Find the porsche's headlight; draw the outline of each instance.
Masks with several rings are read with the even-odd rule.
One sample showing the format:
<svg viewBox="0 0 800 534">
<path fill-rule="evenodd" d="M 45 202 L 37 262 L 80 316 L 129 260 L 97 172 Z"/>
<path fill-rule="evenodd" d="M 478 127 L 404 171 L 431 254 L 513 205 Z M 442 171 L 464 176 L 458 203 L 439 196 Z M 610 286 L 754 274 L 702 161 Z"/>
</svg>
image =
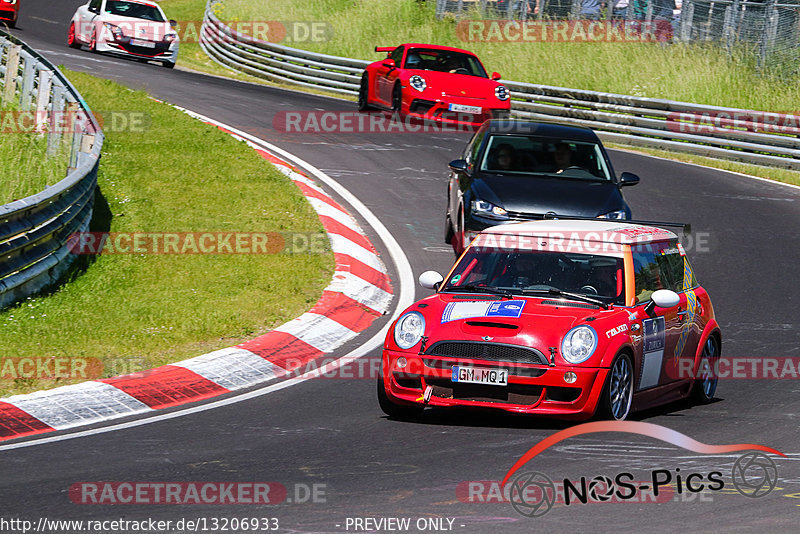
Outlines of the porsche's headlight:
<svg viewBox="0 0 800 534">
<path fill-rule="evenodd" d="M 567 362 L 574 364 L 582 363 L 592 356 L 597 346 L 598 337 L 593 328 L 585 325 L 581 325 L 572 329 L 563 337 L 561 354 Z"/>
<path fill-rule="evenodd" d="M 614 219 L 618 220 L 623 219 L 627 219 L 627 215 L 625 209 L 610 212 L 599 216 L 598 218 L 609 219 Z"/>
<path fill-rule="evenodd" d="M 426 89 L 427 85 L 425 79 L 418 75 L 414 75 L 409 79 L 409 83 L 413 89 L 418 90 L 416 91 L 422 92 Z"/>
<path fill-rule="evenodd" d="M 478 215 L 494 219 L 504 220 L 509 218 L 506 210 L 487 201 L 481 200 L 474 200 L 471 202 L 472 212 Z"/>
<path fill-rule="evenodd" d="M 495 89 L 495 94 L 498 99 L 502 101 L 508 100 L 510 98 L 510 94 L 508 90 L 505 86 L 501 85 L 498 85 Z"/>
<path fill-rule="evenodd" d="M 397 322 L 394 331 L 394 338 L 397 345 L 402 349 L 409 349 L 418 343 L 421 339 L 425 330 L 425 321 L 423 315 L 415 311 L 404 314 Z"/>
</svg>

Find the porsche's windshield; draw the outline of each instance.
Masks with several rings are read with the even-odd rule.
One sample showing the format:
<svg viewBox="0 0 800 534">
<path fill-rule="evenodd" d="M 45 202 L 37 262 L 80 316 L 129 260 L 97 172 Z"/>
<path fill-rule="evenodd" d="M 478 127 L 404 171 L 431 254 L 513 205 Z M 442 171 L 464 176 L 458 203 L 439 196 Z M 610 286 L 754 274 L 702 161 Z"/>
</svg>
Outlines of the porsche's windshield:
<svg viewBox="0 0 800 534">
<path fill-rule="evenodd" d="M 492 135 L 488 140 L 479 169 L 486 172 L 510 174 L 546 175 L 597 181 L 611 181 L 611 176 L 600 146 L 596 143 L 554 139 L 523 135 Z"/>
<path fill-rule="evenodd" d="M 445 50 L 413 48 L 407 52 L 404 68 L 411 69 L 428 70 L 458 74 L 462 74 L 486 78 L 488 77 L 486 72 L 477 58 L 473 55 L 457 52 Z"/>
<path fill-rule="evenodd" d="M 132 1 L 118 0 L 111 0 L 107 2 L 106 11 L 113 15 L 122 16 L 147 20 L 158 22 L 166 22 L 159 9 L 153 6 Z"/>
<path fill-rule="evenodd" d="M 607 303 L 624 304 L 624 290 L 623 259 L 606 255 L 478 247 L 473 247 L 465 254 L 441 290 L 447 292 L 458 292 L 463 287 L 469 287 L 471 292 L 484 287 L 492 292 L 501 291 L 517 294 L 546 294 L 552 291 L 563 291 L 592 297 Z"/>
</svg>

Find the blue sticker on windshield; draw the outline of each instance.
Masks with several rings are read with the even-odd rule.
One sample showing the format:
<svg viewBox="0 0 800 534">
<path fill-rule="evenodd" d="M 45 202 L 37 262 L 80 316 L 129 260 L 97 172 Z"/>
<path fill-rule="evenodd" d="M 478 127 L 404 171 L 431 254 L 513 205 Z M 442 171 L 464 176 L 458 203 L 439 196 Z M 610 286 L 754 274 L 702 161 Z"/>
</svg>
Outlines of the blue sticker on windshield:
<svg viewBox="0 0 800 534">
<path fill-rule="evenodd" d="M 483 301 L 459 302 L 452 302 L 447 305 L 444 310 L 441 321 L 443 323 L 456 320 L 478 317 L 496 317 L 519 318 L 525 305 L 526 300 L 511 300 L 499 302 Z"/>
</svg>

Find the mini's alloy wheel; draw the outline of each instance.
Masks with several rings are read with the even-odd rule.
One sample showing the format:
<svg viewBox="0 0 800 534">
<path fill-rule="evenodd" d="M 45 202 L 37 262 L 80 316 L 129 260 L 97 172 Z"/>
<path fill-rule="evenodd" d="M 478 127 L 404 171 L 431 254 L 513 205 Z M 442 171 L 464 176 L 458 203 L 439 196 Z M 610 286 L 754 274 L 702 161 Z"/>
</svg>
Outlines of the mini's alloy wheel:
<svg viewBox="0 0 800 534">
<path fill-rule="evenodd" d="M 697 377 L 693 386 L 693 396 L 695 401 L 701 404 L 707 404 L 713 400 L 716 390 L 718 382 L 718 378 L 717 374 L 720 355 L 717 342 L 714 336 L 709 336 L 704 345 Z"/>
<path fill-rule="evenodd" d="M 622 353 L 615 360 L 610 370 L 600 401 L 600 405 L 598 409 L 598 414 L 601 419 L 608 419 L 621 421 L 626 419 L 630 412 L 633 394 L 633 368 L 630 357 L 627 353 Z"/>
</svg>

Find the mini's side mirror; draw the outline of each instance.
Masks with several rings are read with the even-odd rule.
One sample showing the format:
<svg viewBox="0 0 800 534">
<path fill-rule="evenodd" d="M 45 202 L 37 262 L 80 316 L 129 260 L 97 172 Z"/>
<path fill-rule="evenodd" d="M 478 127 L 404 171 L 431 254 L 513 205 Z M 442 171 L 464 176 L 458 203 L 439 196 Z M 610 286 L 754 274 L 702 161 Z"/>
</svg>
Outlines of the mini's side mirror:
<svg viewBox="0 0 800 534">
<path fill-rule="evenodd" d="M 454 172 L 458 173 L 459 172 L 468 173 L 468 165 L 466 160 L 461 159 L 457 159 L 452 161 L 448 164 L 449 168 Z"/>
<path fill-rule="evenodd" d="M 491 76 L 491 79 L 494 81 L 498 81 L 501 79 L 501 75 L 497 72 L 493 72 Z"/>
<path fill-rule="evenodd" d="M 390 58 L 386 58 L 382 63 L 383 66 L 390 68 L 395 68 L 396 64 L 394 60 Z"/>
<path fill-rule="evenodd" d="M 661 289 L 652 293 L 651 298 L 651 302 L 644 308 L 647 314 L 652 317 L 654 316 L 654 308 L 657 306 L 664 309 L 669 309 L 678 305 L 680 301 L 680 296 L 674 291 L 666 289 Z"/>
<path fill-rule="evenodd" d="M 635 174 L 628 172 L 623 172 L 620 176 L 620 186 L 632 186 L 638 184 L 640 180 L 639 176 Z"/>
<path fill-rule="evenodd" d="M 170 19 L 169 22 L 170 26 L 174 28 L 177 27 L 177 23 L 178 24 L 176 20 Z"/>
<path fill-rule="evenodd" d="M 441 274 L 435 271 L 427 271 L 422 273 L 419 277 L 419 283 L 423 288 L 428 289 L 438 290 L 439 286 L 443 280 L 443 278 Z"/>
</svg>

